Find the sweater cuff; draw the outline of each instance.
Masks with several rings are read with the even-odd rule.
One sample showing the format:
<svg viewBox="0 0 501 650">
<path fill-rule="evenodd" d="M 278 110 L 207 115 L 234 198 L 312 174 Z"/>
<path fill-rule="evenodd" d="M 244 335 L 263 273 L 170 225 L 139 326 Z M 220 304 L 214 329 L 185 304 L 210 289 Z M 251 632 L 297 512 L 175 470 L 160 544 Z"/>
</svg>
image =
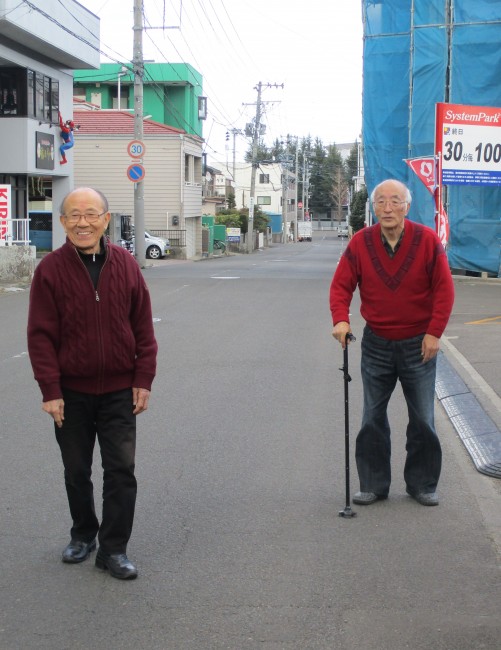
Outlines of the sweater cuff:
<svg viewBox="0 0 501 650">
<path fill-rule="evenodd" d="M 334 327 L 337 323 L 341 322 L 345 322 L 350 323 L 350 319 L 348 314 L 337 312 L 333 312 L 332 315 L 332 319 Z"/>
<path fill-rule="evenodd" d="M 137 388 L 142 388 L 151 391 L 151 386 L 153 382 L 154 376 L 148 373 L 136 373 L 133 379 L 132 387 Z"/>
<path fill-rule="evenodd" d="M 54 400 L 63 398 L 62 391 L 59 383 L 44 384 L 38 383 L 42 394 L 43 402 L 46 402 Z"/>
<path fill-rule="evenodd" d="M 440 339 L 442 335 L 444 330 L 440 328 L 431 326 L 433 327 L 427 327 L 426 334 L 427 334 L 431 335 L 439 339 Z"/>
</svg>

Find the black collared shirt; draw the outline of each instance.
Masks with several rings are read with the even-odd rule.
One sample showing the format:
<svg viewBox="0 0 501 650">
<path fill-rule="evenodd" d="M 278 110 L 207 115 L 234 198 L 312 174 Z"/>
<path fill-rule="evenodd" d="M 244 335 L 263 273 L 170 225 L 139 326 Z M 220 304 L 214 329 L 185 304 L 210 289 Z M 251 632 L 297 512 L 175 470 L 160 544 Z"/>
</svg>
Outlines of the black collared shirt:
<svg viewBox="0 0 501 650">
<path fill-rule="evenodd" d="M 381 229 L 381 237 L 383 245 L 390 258 L 393 258 L 400 246 L 404 235 L 405 229 L 403 229 L 396 244 L 393 249 L 385 236 Z"/>
<path fill-rule="evenodd" d="M 87 254 L 77 251 L 84 264 L 88 270 L 92 280 L 95 289 L 97 290 L 97 286 L 101 270 L 104 264 L 105 258 L 105 252 L 101 247 L 100 253 L 91 254 Z"/>
</svg>

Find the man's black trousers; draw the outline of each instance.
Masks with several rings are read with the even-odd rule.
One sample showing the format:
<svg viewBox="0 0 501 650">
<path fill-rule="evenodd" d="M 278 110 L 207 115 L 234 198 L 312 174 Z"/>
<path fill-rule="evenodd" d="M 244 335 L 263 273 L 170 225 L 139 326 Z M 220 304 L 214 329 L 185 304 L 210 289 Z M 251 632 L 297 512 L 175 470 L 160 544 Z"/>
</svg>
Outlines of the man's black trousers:
<svg viewBox="0 0 501 650">
<path fill-rule="evenodd" d="M 64 468 L 65 483 L 73 525 L 70 538 L 87 542 L 93 541 L 97 534 L 100 547 L 107 553 L 125 553 L 132 529 L 137 489 L 135 475 L 136 417 L 133 413 L 132 388 L 101 395 L 91 395 L 63 389 L 64 405 L 64 420 L 62 428 L 55 427 L 57 441 L 60 447 Z M 102 520 L 100 525 L 96 515 L 92 479 L 92 461 L 96 437 L 99 443 L 103 470 L 103 497 Z"/>
</svg>

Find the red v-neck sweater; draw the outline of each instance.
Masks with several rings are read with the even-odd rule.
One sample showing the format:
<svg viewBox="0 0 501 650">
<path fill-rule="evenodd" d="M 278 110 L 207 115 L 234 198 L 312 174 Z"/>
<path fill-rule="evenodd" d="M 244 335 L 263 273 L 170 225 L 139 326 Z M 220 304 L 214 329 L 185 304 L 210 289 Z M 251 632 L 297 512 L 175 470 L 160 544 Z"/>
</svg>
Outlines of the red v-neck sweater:
<svg viewBox="0 0 501 650">
<path fill-rule="evenodd" d="M 349 322 L 349 309 L 353 294 L 358 284 L 361 301 L 360 313 L 375 334 L 390 340 L 400 340 L 427 333 L 439 338 L 446 327 L 454 302 L 454 286 L 445 251 L 434 231 L 430 228 L 406 219 L 404 235 L 401 244 L 393 258 L 388 255 L 382 243 L 380 223 L 363 229 L 353 236 L 341 258 L 332 281 L 330 291 L 330 305 L 334 324 L 341 321 Z"/>
</svg>

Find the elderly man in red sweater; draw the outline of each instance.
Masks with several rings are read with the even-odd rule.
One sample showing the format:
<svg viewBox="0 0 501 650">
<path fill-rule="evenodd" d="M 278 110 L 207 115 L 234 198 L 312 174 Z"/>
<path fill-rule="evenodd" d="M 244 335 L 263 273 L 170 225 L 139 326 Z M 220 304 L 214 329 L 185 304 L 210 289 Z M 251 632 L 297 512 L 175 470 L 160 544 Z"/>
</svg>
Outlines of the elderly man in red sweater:
<svg viewBox="0 0 501 650">
<path fill-rule="evenodd" d="M 31 288 L 28 324 L 28 347 L 31 363 L 42 394 L 42 409 L 54 419 L 56 437 L 62 456 L 66 489 L 73 523 L 70 542 L 63 552 L 62 561 L 73 564 L 85 561 L 96 547 L 96 535 L 100 543 L 95 565 L 119 579 L 137 578 L 137 567 L 127 558 L 126 549 L 132 530 L 137 488 L 135 473 L 136 416 L 147 409 L 151 386 L 155 375 L 157 347 L 153 327 L 150 296 L 139 266 L 128 251 L 109 242 L 104 233 L 110 219 L 108 203 L 103 194 L 91 188 L 78 188 L 68 194 L 62 203 L 60 219 L 68 237 L 65 244 L 41 260 L 36 269 Z M 93 453 L 96 437 L 100 446 L 103 470 L 103 503 L 101 524 L 96 517 L 91 476 Z"/>
<path fill-rule="evenodd" d="M 378 223 L 355 234 L 342 256 L 331 283 L 330 304 L 334 326 L 332 335 L 344 346 L 350 342 L 346 335 L 350 333 L 349 309 L 353 294 L 358 284 L 361 302 L 360 312 L 366 322 L 361 343 L 362 357 L 361 364 L 364 398 L 362 422 L 356 441 L 356 460 L 361 489 L 353 497 L 353 503 L 368 505 L 388 497 L 391 479 L 391 445 L 387 406 L 397 381 L 401 383 L 408 409 L 409 420 L 406 433 L 406 458 L 404 473 L 407 493 L 423 506 L 438 506 L 437 486 L 441 470 L 441 447 L 434 426 L 434 399 L 437 356 L 440 338 L 447 324 L 454 302 L 454 287 L 445 251 L 434 230 L 406 219 L 411 203 L 411 191 L 400 181 L 389 179 L 377 185 L 371 195 L 371 200 Z"/>
</svg>

